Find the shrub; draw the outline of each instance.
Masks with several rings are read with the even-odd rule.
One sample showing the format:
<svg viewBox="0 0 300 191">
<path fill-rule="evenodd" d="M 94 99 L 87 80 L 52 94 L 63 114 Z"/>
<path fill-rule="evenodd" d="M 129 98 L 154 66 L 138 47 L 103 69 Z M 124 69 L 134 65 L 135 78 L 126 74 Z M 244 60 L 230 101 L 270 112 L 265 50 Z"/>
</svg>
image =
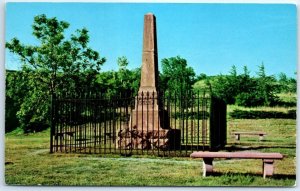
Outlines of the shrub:
<svg viewBox="0 0 300 191">
<path fill-rule="evenodd" d="M 293 119 L 296 119 L 296 110 L 289 110 L 287 113 L 275 111 L 257 111 L 249 110 L 251 111 L 237 110 L 232 111 L 234 112 L 229 113 L 229 116 L 236 119 L 258 119 L 275 118 Z"/>
</svg>

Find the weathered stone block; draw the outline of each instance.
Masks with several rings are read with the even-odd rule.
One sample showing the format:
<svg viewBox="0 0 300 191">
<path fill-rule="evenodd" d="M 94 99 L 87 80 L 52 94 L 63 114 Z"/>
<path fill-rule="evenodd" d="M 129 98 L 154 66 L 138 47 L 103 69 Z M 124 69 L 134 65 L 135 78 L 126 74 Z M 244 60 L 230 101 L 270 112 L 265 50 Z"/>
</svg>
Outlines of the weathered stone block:
<svg viewBox="0 0 300 191">
<path fill-rule="evenodd" d="M 131 149 L 147 149 L 145 150 L 152 149 L 174 149 L 178 147 L 180 143 L 180 130 L 176 130 L 172 129 L 164 130 L 144 131 L 133 128 L 130 131 L 130 128 L 126 128 L 121 130 L 118 132 L 117 144 L 118 148 Z"/>
</svg>

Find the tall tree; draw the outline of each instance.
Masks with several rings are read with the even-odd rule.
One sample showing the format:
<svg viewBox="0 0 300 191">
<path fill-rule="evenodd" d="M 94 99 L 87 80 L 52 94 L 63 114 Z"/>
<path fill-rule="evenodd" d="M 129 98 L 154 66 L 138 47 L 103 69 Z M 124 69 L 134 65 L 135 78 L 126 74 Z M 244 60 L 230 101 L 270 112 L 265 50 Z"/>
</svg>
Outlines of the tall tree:
<svg viewBox="0 0 300 191">
<path fill-rule="evenodd" d="M 35 17 L 32 27 L 33 31 L 33 35 L 38 41 L 39 45 L 23 45 L 17 38 L 13 38 L 11 41 L 6 43 L 6 47 L 11 52 L 18 56 L 22 64 L 22 70 L 29 83 L 28 82 L 29 89 L 21 106 L 18 116 L 24 129 L 31 129 L 32 124 L 45 124 L 49 116 L 49 110 L 50 96 L 60 93 L 63 91 L 69 91 L 72 87 L 74 92 L 79 85 L 87 85 L 99 70 L 101 65 L 105 62 L 105 58 L 101 58 L 98 52 L 88 47 L 89 39 L 88 30 L 85 28 L 77 30 L 75 34 L 72 34 L 70 39 L 66 39 L 64 35 L 65 30 L 69 27 L 69 23 L 63 21 L 59 21 L 56 17 L 48 18 L 43 14 Z"/>
<path fill-rule="evenodd" d="M 257 73 L 258 76 L 257 81 L 257 92 L 256 90 L 257 96 L 260 100 L 261 99 L 264 106 L 269 106 L 273 104 L 277 99 L 276 93 L 278 92 L 278 88 L 275 83 L 276 81 L 274 76 L 267 76 L 265 72 L 265 68 L 263 63 L 259 66 L 259 70 Z"/>
</svg>

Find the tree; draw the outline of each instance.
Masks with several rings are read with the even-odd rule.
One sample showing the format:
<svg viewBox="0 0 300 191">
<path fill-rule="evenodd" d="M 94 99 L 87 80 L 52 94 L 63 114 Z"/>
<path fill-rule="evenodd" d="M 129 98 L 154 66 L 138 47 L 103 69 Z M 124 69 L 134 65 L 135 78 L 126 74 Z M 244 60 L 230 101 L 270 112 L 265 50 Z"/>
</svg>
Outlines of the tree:
<svg viewBox="0 0 300 191">
<path fill-rule="evenodd" d="M 98 52 L 88 47 L 89 38 L 88 29 L 84 28 L 71 35 L 70 39 L 65 39 L 64 32 L 69 27 L 69 23 L 57 20 L 57 18 L 48 18 L 43 14 L 35 17 L 32 27 L 34 36 L 38 41 L 39 45 L 23 45 L 17 38 L 13 38 L 11 41 L 6 43 L 6 47 L 11 52 L 18 56 L 22 64 L 22 71 L 27 80 L 29 89 L 25 96 L 24 100 L 18 113 L 18 117 L 24 130 L 32 130 L 37 125 L 48 123 L 50 107 L 50 96 L 60 94 L 63 92 L 80 90 L 79 86 L 87 85 L 91 82 L 95 81 L 94 77 L 100 69 L 100 66 L 105 62 L 105 58 L 101 58 Z"/>
<path fill-rule="evenodd" d="M 100 91 L 106 94 L 108 97 L 128 95 L 137 93 L 138 91 L 140 80 L 140 75 L 141 71 L 140 68 L 135 69 L 131 70 L 127 69 L 127 67 L 129 63 L 126 57 L 122 56 L 117 59 L 117 62 L 119 67 L 118 71 L 111 71 L 103 72 L 97 76 L 97 82 L 100 87 Z"/>
<path fill-rule="evenodd" d="M 279 101 L 276 95 L 278 88 L 274 76 L 270 76 L 266 75 L 265 70 L 264 64 L 262 63 L 263 64 L 259 66 L 259 69 L 257 73 L 258 77 L 254 78 L 249 77 L 249 72 L 247 68 L 244 68 L 244 73 L 245 74 L 241 75 L 240 82 L 240 92 L 236 97 L 236 104 L 242 106 L 250 107 L 257 106 L 270 106 L 275 104 Z"/>
<path fill-rule="evenodd" d="M 237 69 L 235 65 L 232 65 L 232 67 L 230 71 L 230 76 L 232 76 L 234 78 L 238 77 L 237 76 Z"/>
<path fill-rule="evenodd" d="M 207 75 L 203 73 L 200 73 L 200 74 L 196 76 L 195 81 L 206 80 L 207 79 Z"/>
<path fill-rule="evenodd" d="M 263 64 L 259 67 L 259 71 L 257 72 L 258 76 L 257 78 L 251 77 L 248 69 L 245 65 L 243 74 L 237 74 L 235 66 L 232 66 L 231 70 L 229 75 L 221 75 L 217 76 L 215 80 L 211 82 L 212 86 L 213 92 L 216 96 L 226 101 L 227 104 L 237 104 L 237 105 L 250 107 L 251 106 L 261 106 L 263 105 L 268 106 L 273 105 L 277 102 L 277 98 L 276 93 L 278 89 L 275 78 L 272 76 L 266 76 L 264 65 Z"/>
<path fill-rule="evenodd" d="M 9 132 L 15 129 L 20 125 L 16 114 L 20 109 L 20 107 L 24 99 L 24 95 L 29 91 L 29 87 L 27 85 L 26 79 L 21 71 L 6 70 L 6 89 L 5 94 L 6 92 L 5 107 L 5 132 Z"/>
<path fill-rule="evenodd" d="M 119 86 L 117 91 L 122 93 L 129 92 L 131 89 L 131 72 L 125 67 L 127 67 L 129 63 L 126 57 L 124 56 L 120 57 L 117 60 L 119 68 L 118 72 L 117 73 L 117 86 Z"/>
<path fill-rule="evenodd" d="M 175 92 L 179 92 L 184 94 L 192 90 L 192 86 L 195 82 L 195 73 L 193 69 L 193 68 L 187 66 L 187 61 L 181 57 L 177 56 L 177 57 L 166 58 L 162 59 L 162 72 L 160 78 L 161 76 L 160 88 L 169 93 Z"/>
<path fill-rule="evenodd" d="M 127 67 L 129 63 L 126 57 L 124 56 L 120 57 L 118 57 L 117 61 L 119 68 L 119 70 L 124 70 L 122 71 L 126 70 L 126 66 Z"/>
<path fill-rule="evenodd" d="M 297 93 L 297 80 L 294 78 L 289 78 L 289 90 L 288 91 L 292 93 Z"/>
<path fill-rule="evenodd" d="M 222 99 L 228 104 L 234 104 L 235 102 L 235 97 L 239 94 L 241 86 L 240 81 L 240 76 L 238 76 L 236 67 L 237 66 L 233 65 L 229 73 L 231 74 L 227 75 L 221 75 L 217 76 L 216 81 L 212 86 L 214 94 L 221 99 Z"/>
<path fill-rule="evenodd" d="M 292 78 L 288 78 L 286 74 L 282 72 L 277 76 L 279 77 L 278 81 L 280 89 L 280 92 L 287 93 L 296 93 L 296 79 Z"/>
<path fill-rule="evenodd" d="M 138 68 L 131 70 L 127 69 L 129 62 L 125 56 L 121 56 L 123 57 L 119 57 L 118 60 L 119 70 L 117 75 L 118 77 L 118 83 L 121 87 L 118 88 L 120 93 L 121 92 L 122 92 L 126 94 L 132 93 L 135 94 L 137 93 L 139 88 L 141 75 L 141 70 L 142 69 Z"/>
<path fill-rule="evenodd" d="M 263 105 L 265 106 L 269 106 L 274 105 L 278 98 L 276 95 L 276 94 L 278 91 L 278 86 L 276 85 L 276 81 L 274 76 L 267 76 L 265 72 L 265 68 L 263 63 L 259 66 L 259 70 L 257 73 L 258 76 L 257 81 L 257 88 L 256 95 L 257 93 L 257 98 L 261 100 Z"/>
</svg>

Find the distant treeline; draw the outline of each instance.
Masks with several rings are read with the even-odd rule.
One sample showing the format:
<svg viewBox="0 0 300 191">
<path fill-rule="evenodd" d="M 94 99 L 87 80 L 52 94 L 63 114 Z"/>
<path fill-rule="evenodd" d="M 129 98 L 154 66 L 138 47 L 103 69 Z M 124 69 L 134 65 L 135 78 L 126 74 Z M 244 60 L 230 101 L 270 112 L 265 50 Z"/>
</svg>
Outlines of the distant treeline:
<svg viewBox="0 0 300 191">
<path fill-rule="evenodd" d="M 238 74 L 234 65 L 232 67 L 228 75 L 220 75 L 211 77 L 204 74 L 202 74 L 197 78 L 201 80 L 193 86 L 197 89 L 205 87 L 210 87 L 215 95 L 225 100 L 227 104 L 235 104 L 241 106 L 249 107 L 260 106 L 296 106 L 296 100 L 292 101 L 288 100 L 281 100 L 278 96 L 279 93 L 296 93 L 297 89 L 297 83 L 295 78 L 291 78 L 287 77 L 285 73 L 280 73 L 277 77 L 273 75 L 266 75 L 264 64 L 261 64 L 258 69 L 257 76 L 251 76 L 246 66 L 244 66 L 244 71 L 242 74 Z"/>
</svg>

